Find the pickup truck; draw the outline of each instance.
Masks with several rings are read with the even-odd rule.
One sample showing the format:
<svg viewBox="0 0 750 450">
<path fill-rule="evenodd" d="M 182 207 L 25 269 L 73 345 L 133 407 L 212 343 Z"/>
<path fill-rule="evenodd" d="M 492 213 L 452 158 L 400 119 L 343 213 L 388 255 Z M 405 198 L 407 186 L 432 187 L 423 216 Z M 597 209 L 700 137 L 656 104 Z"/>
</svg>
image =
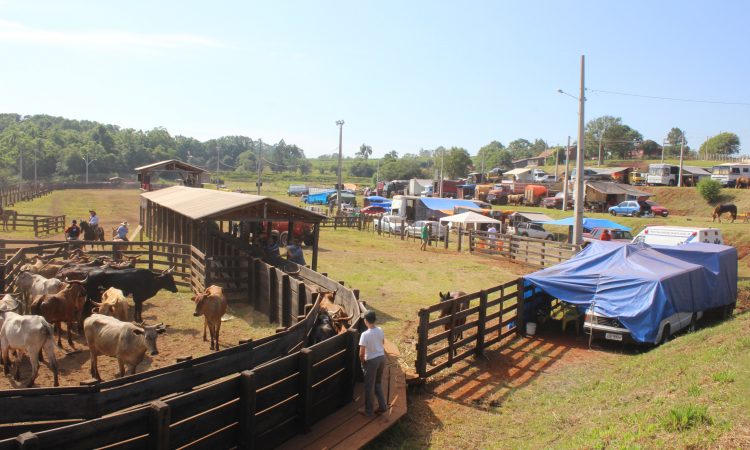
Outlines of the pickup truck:
<svg viewBox="0 0 750 450">
<path fill-rule="evenodd" d="M 601 240 L 601 236 L 604 230 L 609 230 L 611 236 L 611 240 L 613 241 L 632 242 L 633 237 L 630 231 L 623 230 L 612 228 L 597 228 L 592 229 L 590 233 L 583 233 L 583 239 L 586 241 Z"/>
<path fill-rule="evenodd" d="M 311 224 L 302 222 L 294 222 L 293 237 L 300 238 L 305 245 L 309 246 L 314 243 L 313 228 Z M 289 240 L 288 226 L 288 222 L 272 222 L 271 229 L 279 233 L 279 246 L 286 246 Z"/>
<path fill-rule="evenodd" d="M 552 197 L 546 197 L 541 200 L 540 206 L 550 209 L 554 208 L 555 209 L 562 209 L 563 200 L 564 194 L 563 192 L 559 192 Z M 572 207 L 573 202 L 572 201 L 572 197 L 570 194 L 568 197 L 568 206 Z"/>
<path fill-rule="evenodd" d="M 509 227 L 509 233 L 526 237 L 549 240 L 555 240 L 555 236 L 551 233 L 545 230 L 541 224 L 525 222 L 521 222 Z"/>
</svg>

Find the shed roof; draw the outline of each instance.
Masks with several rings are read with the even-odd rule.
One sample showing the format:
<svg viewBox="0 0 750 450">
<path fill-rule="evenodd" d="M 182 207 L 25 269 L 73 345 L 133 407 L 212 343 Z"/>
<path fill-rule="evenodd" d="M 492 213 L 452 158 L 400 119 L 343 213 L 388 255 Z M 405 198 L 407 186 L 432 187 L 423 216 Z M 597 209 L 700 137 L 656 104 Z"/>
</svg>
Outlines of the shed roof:
<svg viewBox="0 0 750 450">
<path fill-rule="evenodd" d="M 207 170 L 184 162 L 176 159 L 170 159 L 135 168 L 134 170 L 138 172 L 146 170 L 179 170 L 197 172 L 203 173 L 207 172 Z"/>
<path fill-rule="evenodd" d="M 180 186 L 174 186 L 167 188 L 141 194 L 141 196 L 161 206 L 194 220 L 204 219 L 229 220 L 291 220 L 311 222 L 320 222 L 324 216 L 286 203 L 269 197 L 246 194 Z"/>
<path fill-rule="evenodd" d="M 503 175 L 519 175 L 530 171 L 534 168 L 528 167 L 524 167 L 526 168 L 519 168 L 513 169 L 504 173 Z"/>
<path fill-rule="evenodd" d="M 619 195 L 628 195 L 638 197 L 651 197 L 653 194 L 639 190 L 625 184 L 602 181 L 586 181 L 586 186 L 594 190 L 604 194 Z"/>
<path fill-rule="evenodd" d="M 700 167 L 683 165 L 683 172 L 686 172 L 693 175 L 704 176 L 709 176 L 712 174 L 706 170 L 705 169 Z"/>
</svg>

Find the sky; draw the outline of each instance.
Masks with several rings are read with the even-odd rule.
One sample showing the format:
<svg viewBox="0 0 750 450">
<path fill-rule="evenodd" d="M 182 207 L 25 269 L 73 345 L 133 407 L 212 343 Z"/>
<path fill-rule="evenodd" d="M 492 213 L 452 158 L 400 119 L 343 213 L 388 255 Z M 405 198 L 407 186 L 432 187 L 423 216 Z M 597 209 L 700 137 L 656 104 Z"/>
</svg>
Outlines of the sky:
<svg viewBox="0 0 750 450">
<path fill-rule="evenodd" d="M 205 140 L 226 135 L 245 135 L 271 144 L 282 139 L 302 147 L 309 158 L 338 151 L 337 120 L 343 120 L 343 154 L 352 156 L 363 142 L 371 146 L 376 157 L 395 149 L 400 155 L 443 146 L 461 146 L 473 154 L 489 142 L 541 138 L 554 146 L 577 134 L 578 102 L 557 92 L 558 88 L 578 97 L 581 55 L 585 55 L 586 120 L 610 114 L 660 144 L 672 127 L 684 129 L 689 146 L 696 148 L 708 137 L 727 130 L 736 133 L 744 146 L 750 146 L 750 40 L 747 30 L 750 1 L 463 1 L 174 1 L 0 1 L 0 113 L 45 114 L 103 122 L 134 129 L 168 128 L 169 132 Z M 740 104 L 684 102 L 611 94 L 600 91 Z"/>
</svg>

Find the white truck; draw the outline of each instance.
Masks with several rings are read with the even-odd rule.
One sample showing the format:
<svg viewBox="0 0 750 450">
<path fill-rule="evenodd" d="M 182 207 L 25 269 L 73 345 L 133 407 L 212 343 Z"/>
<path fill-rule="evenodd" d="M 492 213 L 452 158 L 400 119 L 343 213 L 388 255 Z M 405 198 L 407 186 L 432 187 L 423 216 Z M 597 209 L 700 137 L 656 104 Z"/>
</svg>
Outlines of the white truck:
<svg viewBox="0 0 750 450">
<path fill-rule="evenodd" d="M 674 226 L 649 226 L 644 229 L 633 239 L 632 243 L 643 243 L 651 245 L 681 245 L 696 242 L 718 244 L 724 244 L 721 230 L 714 228 L 684 227 Z"/>
</svg>

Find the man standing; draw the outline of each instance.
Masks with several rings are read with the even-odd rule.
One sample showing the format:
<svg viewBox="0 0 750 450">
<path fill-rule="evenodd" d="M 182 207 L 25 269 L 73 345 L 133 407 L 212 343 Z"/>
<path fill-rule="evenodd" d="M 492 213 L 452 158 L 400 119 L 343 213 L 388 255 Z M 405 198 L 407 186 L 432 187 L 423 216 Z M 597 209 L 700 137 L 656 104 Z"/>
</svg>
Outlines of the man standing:
<svg viewBox="0 0 750 450">
<path fill-rule="evenodd" d="M 383 393 L 381 381 L 385 365 L 384 336 L 383 330 L 379 327 L 375 327 L 376 315 L 374 311 L 369 311 L 363 316 L 368 330 L 362 333 L 359 343 L 360 348 L 359 352 L 359 356 L 364 372 L 364 390 L 365 404 L 364 408 L 360 408 L 358 412 L 368 417 L 373 416 L 373 393 L 377 398 L 379 408 L 374 412 L 378 414 L 386 412 L 388 407 L 386 400 Z"/>
<path fill-rule="evenodd" d="M 420 249 L 422 250 L 420 251 L 426 251 L 426 247 L 429 239 L 429 228 L 427 223 L 426 222 L 422 224 L 421 233 L 421 238 L 422 240 Z"/>
<path fill-rule="evenodd" d="M 493 250 L 496 248 L 496 236 L 497 230 L 494 225 L 495 224 L 491 224 L 487 231 L 488 233 L 489 244 L 489 248 Z"/>
<path fill-rule="evenodd" d="M 304 254 L 302 249 L 298 238 L 294 238 L 287 247 L 287 259 L 290 261 L 302 266 L 306 265 Z"/>
<path fill-rule="evenodd" d="M 72 220 L 71 225 L 64 230 L 64 235 L 65 233 L 66 240 L 78 240 L 80 235 L 81 230 L 78 225 L 76 220 Z"/>
</svg>

